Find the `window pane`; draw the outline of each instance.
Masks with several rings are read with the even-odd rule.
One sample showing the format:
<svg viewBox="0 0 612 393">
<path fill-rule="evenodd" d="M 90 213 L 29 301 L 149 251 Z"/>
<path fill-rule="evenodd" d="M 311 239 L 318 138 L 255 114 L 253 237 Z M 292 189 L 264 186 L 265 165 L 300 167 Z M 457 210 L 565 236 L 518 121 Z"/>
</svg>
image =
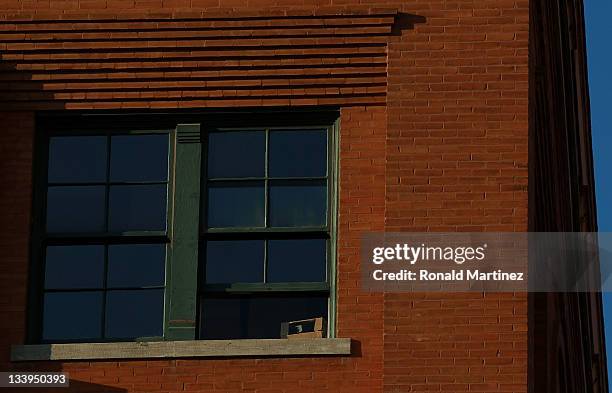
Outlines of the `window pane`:
<svg viewBox="0 0 612 393">
<path fill-rule="evenodd" d="M 207 284 L 229 283 L 236 283 L 263 282 L 264 250 L 264 240 L 240 240 L 238 241 L 208 241 L 206 247 L 206 262 L 205 260 L 206 272 L 205 280 Z"/>
<path fill-rule="evenodd" d="M 51 246 L 46 248 L 45 277 L 45 289 L 84 289 L 86 288 L 99 289 L 103 287 L 104 277 L 104 246 L 100 245 L 89 245 L 85 246 Z"/>
<path fill-rule="evenodd" d="M 270 181 L 270 226 L 277 227 L 316 226 L 324 226 L 326 223 L 327 190 L 325 181 Z"/>
<path fill-rule="evenodd" d="M 283 282 L 324 282 L 326 279 L 326 251 L 327 243 L 325 239 L 302 239 L 298 240 L 270 240 L 268 243 L 268 268 L 267 281 L 272 283 Z"/>
<path fill-rule="evenodd" d="M 274 177 L 321 177 L 326 176 L 327 170 L 327 135 L 326 130 L 313 130 L 309 131 L 270 131 L 269 139 L 269 176 Z"/>
<path fill-rule="evenodd" d="M 166 185 L 131 185 L 127 186 L 111 186 L 110 191 L 109 218 L 109 228 L 111 232 L 132 231 L 146 230 L 153 231 L 164 231 L 166 228 Z"/>
<path fill-rule="evenodd" d="M 110 181 L 166 181 L 168 176 L 168 134 L 157 134 L 155 135 L 123 135 L 111 137 L 111 154 Z"/>
<path fill-rule="evenodd" d="M 203 298 L 201 302 L 201 326 L 200 339 L 236 339 L 259 338 L 280 338 L 281 323 L 318 317 L 327 318 L 328 296 L 307 295 L 305 296 L 259 296 L 249 297 Z"/>
<path fill-rule="evenodd" d="M 94 292 L 61 292 L 45 293 L 44 298 L 43 327 L 43 340 L 55 341 L 68 340 L 74 340 L 97 339 L 101 337 L 102 319 L 102 292 L 96 291 Z"/>
<path fill-rule="evenodd" d="M 264 177 L 265 143 L 265 133 L 262 131 L 243 131 L 233 132 L 214 132 L 209 134 L 208 143 L 208 178 Z"/>
<path fill-rule="evenodd" d="M 105 186 L 62 186 L 60 187 L 49 187 L 47 197 L 47 231 L 51 233 L 60 233 L 79 232 L 83 233 L 102 232 L 105 230 Z"/>
<path fill-rule="evenodd" d="M 163 244 L 141 244 L 135 245 L 132 244 L 128 245 L 111 245 L 108 249 L 108 279 L 107 284 L 108 288 L 129 287 L 163 286 L 165 282 L 165 264 L 166 246 Z"/>
<path fill-rule="evenodd" d="M 223 182 L 219 183 L 210 184 L 208 188 L 208 227 L 214 228 L 231 227 L 264 227 L 264 182 Z"/>
<path fill-rule="evenodd" d="M 107 292 L 106 309 L 106 338 L 127 338 L 150 337 L 158 337 L 163 335 L 163 323 L 164 293 L 163 289 L 150 289 L 146 290 L 115 290 Z"/>
<path fill-rule="evenodd" d="M 102 182 L 106 181 L 107 162 L 107 136 L 75 136 L 73 137 L 51 137 L 49 143 L 49 154 L 48 177 L 48 182 Z"/>
</svg>

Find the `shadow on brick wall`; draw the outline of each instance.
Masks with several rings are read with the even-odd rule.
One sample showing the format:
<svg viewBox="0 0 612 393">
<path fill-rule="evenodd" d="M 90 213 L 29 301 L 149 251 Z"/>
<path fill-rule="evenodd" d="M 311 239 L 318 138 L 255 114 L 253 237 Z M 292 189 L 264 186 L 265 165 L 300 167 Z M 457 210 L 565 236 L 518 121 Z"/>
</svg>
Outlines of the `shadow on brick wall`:
<svg viewBox="0 0 612 393">
<path fill-rule="evenodd" d="M 68 388 L 64 387 L 58 388 L 41 387 L 37 388 L 19 388 L 18 393 L 124 393 L 128 392 L 128 389 L 115 387 L 106 385 L 76 380 L 71 380 Z"/>
<path fill-rule="evenodd" d="M 392 35 L 397 36 L 401 36 L 404 30 L 410 30 L 414 29 L 415 25 L 418 24 L 425 23 L 427 19 L 423 16 L 412 14 L 399 12 L 396 18 L 396 21 L 393 27 Z"/>
<path fill-rule="evenodd" d="M 103 368 L 93 367 L 88 363 L 69 364 L 67 371 L 62 363 L 52 362 L 13 362 L 8 368 L 8 370 L 3 370 L 17 373 L 22 372 L 67 372 L 69 376 L 69 387 L 57 387 L 19 388 L 15 390 L 21 393 L 123 393 L 128 391 L 128 389 L 109 385 L 120 384 L 117 377 L 106 376 Z M 71 379 L 72 375 L 70 369 L 74 369 L 78 375 L 75 379 Z M 79 379 L 90 379 L 95 382 L 85 381 Z M 1 387 L 0 391 L 4 391 Z M 95 381 L 100 379 L 100 382 Z"/>
<path fill-rule="evenodd" d="M 33 70 L 27 70 L 23 69 L 23 63 L 27 63 L 31 67 L 44 67 L 48 61 L 33 60 L 15 61 L 9 61 L 1 59 L 0 62 L 0 111 L 23 110 L 60 110 L 65 108 L 65 102 L 57 98 L 53 92 L 47 90 L 44 84 L 51 84 L 56 82 L 49 80 L 44 80 L 45 70 L 41 69 L 39 73 Z M 4 57 L 5 52 L 0 50 L 0 56 Z M 63 82 L 59 81 L 56 83 L 60 84 Z"/>
</svg>

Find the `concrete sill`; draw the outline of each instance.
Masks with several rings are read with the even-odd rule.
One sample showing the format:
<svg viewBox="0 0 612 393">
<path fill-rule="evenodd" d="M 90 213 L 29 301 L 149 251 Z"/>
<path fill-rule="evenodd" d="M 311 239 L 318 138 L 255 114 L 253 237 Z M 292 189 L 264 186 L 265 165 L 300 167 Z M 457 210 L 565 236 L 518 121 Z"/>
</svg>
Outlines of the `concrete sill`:
<svg viewBox="0 0 612 393">
<path fill-rule="evenodd" d="M 83 360 L 108 359 L 186 358 L 229 357 L 252 357 L 329 356 L 345 356 L 351 354 L 351 338 L 304 338 L 302 339 L 265 339 L 219 340 L 170 341 L 152 342 L 91 343 L 24 345 L 13 345 L 11 349 L 11 361 Z"/>
</svg>

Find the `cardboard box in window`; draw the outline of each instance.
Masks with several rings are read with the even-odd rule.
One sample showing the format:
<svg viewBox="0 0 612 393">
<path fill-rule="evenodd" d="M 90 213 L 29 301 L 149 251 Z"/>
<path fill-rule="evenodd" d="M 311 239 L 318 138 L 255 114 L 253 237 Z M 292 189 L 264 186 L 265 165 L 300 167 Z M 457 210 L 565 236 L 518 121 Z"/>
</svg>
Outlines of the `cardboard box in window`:
<svg viewBox="0 0 612 393">
<path fill-rule="evenodd" d="M 325 319 L 322 317 L 308 319 L 295 321 L 285 322 L 281 324 L 281 338 L 293 339 L 306 338 L 321 338 L 325 337 L 325 333 L 324 329 L 325 325 Z"/>
</svg>

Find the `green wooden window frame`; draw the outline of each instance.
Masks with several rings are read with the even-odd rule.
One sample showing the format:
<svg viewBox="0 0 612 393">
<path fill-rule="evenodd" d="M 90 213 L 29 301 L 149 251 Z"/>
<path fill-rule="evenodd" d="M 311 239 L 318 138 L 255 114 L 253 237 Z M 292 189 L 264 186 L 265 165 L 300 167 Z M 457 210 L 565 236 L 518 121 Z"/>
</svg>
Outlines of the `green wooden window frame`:
<svg viewBox="0 0 612 393">
<path fill-rule="evenodd" d="M 44 228 L 47 160 L 49 137 L 57 135 L 86 135 L 99 133 L 120 134 L 164 132 L 170 134 L 167 212 L 167 231 L 163 233 L 153 232 L 129 232 L 118 234 L 103 234 L 94 239 L 88 236 L 81 237 L 86 241 L 102 242 L 110 239 L 115 242 L 152 241 L 166 244 L 166 271 L 163 337 L 143 337 L 136 340 L 192 340 L 198 338 L 198 310 L 200 295 L 215 292 L 249 293 L 316 292 L 329 294 L 327 337 L 335 338 L 336 292 L 336 260 L 338 144 L 339 130 L 338 111 L 328 109 L 295 113 L 258 111 L 254 112 L 179 114 L 92 115 L 88 117 L 82 115 L 72 116 L 54 115 L 44 120 L 46 125 L 37 130 L 37 142 L 35 146 L 35 181 L 32 235 L 31 273 L 29 296 L 28 329 L 27 342 L 41 343 L 42 321 L 42 299 L 44 272 L 44 246 L 48 240 Z M 300 228 L 299 235 L 309 236 L 324 235 L 328 240 L 327 283 L 236 284 L 228 286 L 205 286 L 199 282 L 201 263 L 200 253 L 202 240 L 212 237 L 241 237 L 255 235 L 269 235 L 277 237 L 297 236 L 295 231 L 285 228 L 206 229 L 202 224 L 206 212 L 201 211 L 206 183 L 206 137 L 211 130 L 246 129 L 328 129 L 328 183 L 327 226 L 323 228 Z M 81 236 L 72 236 L 69 240 L 80 240 Z"/>
</svg>

